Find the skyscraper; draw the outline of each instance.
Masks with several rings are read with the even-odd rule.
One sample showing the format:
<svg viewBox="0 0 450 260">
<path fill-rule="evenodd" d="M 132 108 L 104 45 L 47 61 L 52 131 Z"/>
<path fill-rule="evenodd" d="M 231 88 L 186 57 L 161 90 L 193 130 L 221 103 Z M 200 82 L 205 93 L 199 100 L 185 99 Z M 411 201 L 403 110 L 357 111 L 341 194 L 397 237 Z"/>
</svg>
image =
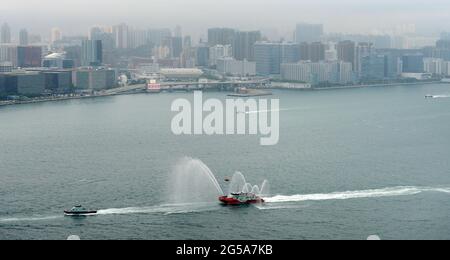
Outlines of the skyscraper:
<svg viewBox="0 0 450 260">
<path fill-rule="evenodd" d="M 337 44 L 337 53 L 338 59 L 342 61 L 351 63 L 354 69 L 355 67 L 355 62 L 356 46 L 355 42 L 351 41 L 342 41 Z"/>
<path fill-rule="evenodd" d="M 366 56 L 361 59 L 361 72 L 360 76 L 362 81 L 364 82 L 379 81 L 385 79 L 385 56 L 383 55 L 372 54 L 367 56 Z"/>
<path fill-rule="evenodd" d="M 25 46 L 29 44 L 29 38 L 28 31 L 26 29 L 22 29 L 21 31 L 20 29 L 19 36 L 19 44 L 23 46 Z"/>
<path fill-rule="evenodd" d="M 309 51 L 309 56 L 311 61 L 313 62 L 317 62 L 325 60 L 325 52 L 326 48 L 325 44 L 324 44 L 320 42 L 314 42 L 310 44 Z"/>
<path fill-rule="evenodd" d="M 361 42 L 356 46 L 355 61 L 355 65 L 354 70 L 359 73 L 361 73 L 362 69 L 362 59 L 371 55 L 374 53 L 374 48 L 372 43 L 367 43 Z"/>
<path fill-rule="evenodd" d="M 297 24 L 295 35 L 296 42 L 299 43 L 305 42 L 309 43 L 321 41 L 324 32 L 322 24 L 313 24 L 299 23 L 301 24 Z"/>
<path fill-rule="evenodd" d="M 224 45 L 232 45 L 234 44 L 235 36 L 235 31 L 234 29 L 226 28 L 212 28 L 208 30 L 208 42 L 209 46 Z"/>
<path fill-rule="evenodd" d="M 100 40 L 84 40 L 82 43 L 81 61 L 81 65 L 84 66 L 99 66 L 102 64 L 103 60 L 103 56 L 102 41 Z"/>
<path fill-rule="evenodd" d="M 282 59 L 281 54 L 282 56 L 281 49 L 281 44 L 279 43 L 263 42 L 259 42 L 255 44 L 255 52 L 256 70 L 257 74 L 262 75 L 271 75 L 280 74 L 280 67 Z"/>
<path fill-rule="evenodd" d="M 102 47 L 104 51 L 109 51 L 113 50 L 115 46 L 114 35 L 108 30 L 104 28 L 97 27 L 93 27 L 90 31 L 89 38 L 91 40 L 101 40 L 102 42 Z"/>
<path fill-rule="evenodd" d="M 0 42 L 4 44 L 8 44 L 11 43 L 11 30 L 8 24 L 6 23 L 4 23 L 1 28 L 0 36 L 1 36 Z"/>
<path fill-rule="evenodd" d="M 125 24 L 123 23 L 119 25 L 113 27 L 113 31 L 116 47 L 116 48 L 121 49 L 127 49 L 129 46 L 128 47 L 129 30 L 128 26 Z"/>
<path fill-rule="evenodd" d="M 240 60 L 245 60 L 254 61 L 254 44 L 259 41 L 261 40 L 261 32 L 259 31 L 255 31 L 245 32 L 237 31 L 239 32 L 235 32 L 233 48 L 233 54 L 235 59 Z"/>
</svg>

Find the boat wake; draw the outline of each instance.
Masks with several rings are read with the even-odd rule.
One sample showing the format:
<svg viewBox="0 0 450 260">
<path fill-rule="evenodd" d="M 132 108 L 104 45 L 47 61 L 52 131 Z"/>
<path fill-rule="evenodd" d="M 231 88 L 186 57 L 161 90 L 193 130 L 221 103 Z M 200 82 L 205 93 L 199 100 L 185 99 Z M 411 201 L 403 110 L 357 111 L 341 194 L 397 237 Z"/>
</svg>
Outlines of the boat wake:
<svg viewBox="0 0 450 260">
<path fill-rule="evenodd" d="M 450 98 L 450 95 L 431 95 L 427 96 L 427 97 L 435 99 L 444 98 Z"/>
<path fill-rule="evenodd" d="M 416 195 L 423 192 L 433 192 L 450 193 L 450 188 L 436 188 L 424 187 L 402 186 L 398 186 L 400 187 L 395 187 L 380 189 L 353 191 L 339 192 L 324 194 L 315 194 L 297 195 L 287 196 L 279 195 L 272 197 L 264 198 L 267 203 L 275 203 L 294 202 L 313 201 L 336 200 L 342 200 L 364 198 L 394 197 L 395 196 L 407 196 Z"/>
<path fill-rule="evenodd" d="M 146 207 L 140 207 L 118 208 L 113 208 L 109 209 L 99 210 L 96 215 L 116 215 L 139 214 L 165 214 L 163 215 L 180 214 L 189 213 L 202 212 L 215 210 L 218 208 L 216 203 L 197 203 L 193 204 L 169 204 L 156 206 Z"/>
<path fill-rule="evenodd" d="M 96 214 L 91 214 L 83 215 L 83 217 L 88 216 L 95 216 L 118 215 L 146 214 L 160 214 L 164 215 L 183 214 L 212 211 L 220 209 L 217 203 L 194 203 L 192 204 L 171 204 L 143 207 L 112 208 L 99 210 Z M 0 223 L 29 222 L 42 222 L 54 220 L 59 219 L 63 219 L 65 215 L 61 214 L 62 215 L 46 216 L 26 217 L 22 217 L 0 218 Z"/>
<path fill-rule="evenodd" d="M 39 216 L 33 217 L 22 217 L 4 218 L 0 218 L 0 223 L 22 222 L 28 222 L 47 221 L 54 220 L 58 219 L 63 218 L 63 215 L 57 215 L 53 216 L 43 216 L 37 217 Z"/>
</svg>

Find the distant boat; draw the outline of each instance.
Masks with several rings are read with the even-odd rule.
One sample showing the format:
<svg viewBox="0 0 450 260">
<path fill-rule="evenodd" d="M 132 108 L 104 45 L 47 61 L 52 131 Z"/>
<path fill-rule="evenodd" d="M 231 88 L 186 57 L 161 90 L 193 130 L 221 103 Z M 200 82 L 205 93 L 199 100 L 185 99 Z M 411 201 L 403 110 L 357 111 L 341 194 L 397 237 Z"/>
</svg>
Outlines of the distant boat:
<svg viewBox="0 0 450 260">
<path fill-rule="evenodd" d="M 81 206 L 82 205 L 78 205 L 69 210 L 65 210 L 64 213 L 67 216 L 83 216 L 95 214 L 98 212 L 93 210 L 88 210 Z"/>
<path fill-rule="evenodd" d="M 425 95 L 425 98 L 434 98 L 434 96 L 432 95 Z"/>
</svg>

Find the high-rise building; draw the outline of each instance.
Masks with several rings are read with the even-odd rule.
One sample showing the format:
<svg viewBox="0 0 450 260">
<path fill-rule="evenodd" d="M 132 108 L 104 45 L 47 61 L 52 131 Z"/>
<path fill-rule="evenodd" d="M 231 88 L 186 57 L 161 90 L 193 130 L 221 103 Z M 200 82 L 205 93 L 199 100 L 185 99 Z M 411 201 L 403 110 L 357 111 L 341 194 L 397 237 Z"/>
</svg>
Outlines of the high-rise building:
<svg viewBox="0 0 450 260">
<path fill-rule="evenodd" d="M 235 40 L 235 31 L 234 29 L 226 28 L 210 28 L 212 29 L 208 29 L 208 43 L 210 46 L 221 45 L 233 45 Z"/>
<path fill-rule="evenodd" d="M 255 57 L 257 74 L 264 75 L 280 74 L 280 65 L 283 63 L 292 63 L 300 61 L 300 49 L 298 44 L 288 43 L 259 42 L 255 44 Z"/>
<path fill-rule="evenodd" d="M 309 49 L 309 56 L 311 61 L 314 62 L 324 61 L 325 59 L 325 55 L 326 45 L 321 42 L 314 42 L 310 44 Z"/>
<path fill-rule="evenodd" d="M 170 29 L 151 29 L 147 31 L 148 42 L 156 46 L 161 46 L 166 39 L 172 36 Z"/>
<path fill-rule="evenodd" d="M 356 72 L 361 73 L 362 69 L 362 59 L 371 55 L 374 53 L 374 48 L 372 43 L 366 43 L 362 42 L 357 44 L 356 49 L 355 56 L 354 69 Z"/>
<path fill-rule="evenodd" d="M 102 41 L 102 47 L 104 51 L 112 51 L 115 47 L 115 45 L 114 34 L 104 28 L 96 27 L 94 27 L 90 29 L 89 40 L 98 40 Z"/>
<path fill-rule="evenodd" d="M 325 57 L 326 45 L 321 42 L 317 42 L 309 43 L 304 42 L 299 45 L 300 53 L 300 60 L 307 61 L 317 62 L 325 60 Z"/>
<path fill-rule="evenodd" d="M 42 63 L 42 47 L 38 46 L 20 46 L 18 47 L 17 48 L 17 66 L 23 68 L 37 67 L 41 67 Z"/>
<path fill-rule="evenodd" d="M 256 70 L 257 74 L 261 75 L 265 75 L 280 74 L 280 67 L 282 58 L 281 55 L 281 44 L 279 43 L 264 42 L 260 42 L 255 44 L 255 52 Z"/>
<path fill-rule="evenodd" d="M 51 43 L 53 44 L 58 41 L 62 40 L 62 33 L 60 29 L 58 28 L 53 28 L 51 31 Z"/>
<path fill-rule="evenodd" d="M 209 61 L 209 65 L 211 66 L 215 66 L 217 65 L 217 61 L 220 59 L 231 57 L 233 53 L 231 45 L 215 45 L 217 46 L 210 47 Z"/>
<path fill-rule="evenodd" d="M 313 24 L 299 23 L 301 24 L 297 24 L 295 35 L 296 42 L 299 43 L 307 42 L 308 43 L 317 42 L 321 41 L 321 39 L 324 33 L 323 25 L 321 24 Z"/>
<path fill-rule="evenodd" d="M 361 69 L 360 78 L 362 82 L 367 82 L 384 80 L 385 78 L 385 56 L 383 55 L 371 54 L 371 55 L 363 57 L 361 60 Z"/>
<path fill-rule="evenodd" d="M 170 45 L 170 49 L 172 58 L 180 58 L 183 50 L 183 41 L 182 37 L 170 37 L 169 39 Z"/>
<path fill-rule="evenodd" d="M 324 61 L 318 62 L 302 61 L 298 63 L 286 63 L 281 65 L 281 79 L 288 81 L 294 81 L 314 84 L 315 85 L 323 83 L 340 84 L 346 84 L 353 83 L 354 79 L 352 69 L 352 64 L 348 62 L 338 61 L 328 62 Z"/>
<path fill-rule="evenodd" d="M 196 65 L 202 67 L 207 67 L 209 64 L 209 46 L 205 45 L 201 45 L 196 47 Z"/>
<path fill-rule="evenodd" d="M 257 42 L 261 41 L 261 32 L 259 31 L 255 31 L 245 32 L 237 31 L 234 36 L 233 53 L 235 59 L 240 60 L 245 60 L 254 61 L 254 44 Z"/>
<path fill-rule="evenodd" d="M 17 67 L 17 46 L 8 44 L 8 45 L 2 44 L 4 45 L 0 45 L 0 62 L 9 62 L 11 63 L 13 67 Z"/>
<path fill-rule="evenodd" d="M 281 63 L 295 63 L 299 61 L 300 61 L 300 48 L 299 44 L 293 43 L 282 43 L 281 46 Z"/>
<path fill-rule="evenodd" d="M 10 44 L 11 42 L 11 30 L 8 24 L 6 23 L 5 23 L 1 26 L 0 33 L 0 43 L 6 44 Z"/>
<path fill-rule="evenodd" d="M 21 31 L 20 29 L 19 36 L 19 44 L 23 46 L 29 45 L 29 38 L 28 31 L 26 29 L 22 29 Z"/>
<path fill-rule="evenodd" d="M 102 41 L 100 40 L 84 40 L 82 43 L 81 62 L 81 66 L 99 66 L 102 64 L 103 60 L 103 54 Z"/>
<path fill-rule="evenodd" d="M 221 73 L 226 75 L 241 76 L 252 76 L 256 75 L 256 63 L 254 62 L 250 62 L 245 60 L 243 61 L 239 61 L 234 59 L 230 57 L 226 58 L 222 58 L 217 60 L 217 70 Z"/>
<path fill-rule="evenodd" d="M 402 60 L 402 72 L 405 73 L 423 73 L 424 71 L 424 55 L 420 53 L 416 53 L 418 54 L 409 54 L 403 55 Z"/>
<path fill-rule="evenodd" d="M 424 70 L 427 74 L 428 73 L 439 75 L 445 75 L 445 62 L 443 59 L 435 58 L 425 58 L 424 61 Z"/>
<path fill-rule="evenodd" d="M 113 32 L 116 48 L 121 49 L 126 49 L 130 47 L 128 45 L 129 41 L 129 29 L 127 25 L 123 23 L 119 25 L 113 27 Z"/>
<path fill-rule="evenodd" d="M 345 62 L 350 62 L 352 65 L 354 69 L 355 66 L 355 62 L 356 46 L 355 42 L 351 41 L 342 41 L 337 44 L 336 50 L 337 48 L 337 55 L 338 59 Z"/>
</svg>

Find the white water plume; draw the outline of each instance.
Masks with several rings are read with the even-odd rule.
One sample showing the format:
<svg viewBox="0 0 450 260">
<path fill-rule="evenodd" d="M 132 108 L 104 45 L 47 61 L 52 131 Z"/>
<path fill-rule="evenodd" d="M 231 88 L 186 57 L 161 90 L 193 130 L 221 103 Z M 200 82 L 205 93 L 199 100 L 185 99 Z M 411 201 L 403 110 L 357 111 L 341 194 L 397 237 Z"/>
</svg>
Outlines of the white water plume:
<svg viewBox="0 0 450 260">
<path fill-rule="evenodd" d="M 179 161 L 173 170 L 169 185 L 169 193 L 170 201 L 177 204 L 195 202 L 206 202 L 217 201 L 218 197 L 224 194 L 216 178 L 209 168 L 200 160 L 186 157 Z"/>
<path fill-rule="evenodd" d="M 268 183 L 266 179 L 261 186 L 261 187 L 257 185 L 251 185 L 253 184 L 247 182 L 245 176 L 240 172 L 236 172 L 231 180 L 230 186 L 229 189 L 229 194 L 236 193 L 252 193 L 257 195 L 261 195 L 262 191 L 266 191 L 268 186 Z M 265 193 L 263 194 L 267 194 L 269 193 Z"/>
</svg>

